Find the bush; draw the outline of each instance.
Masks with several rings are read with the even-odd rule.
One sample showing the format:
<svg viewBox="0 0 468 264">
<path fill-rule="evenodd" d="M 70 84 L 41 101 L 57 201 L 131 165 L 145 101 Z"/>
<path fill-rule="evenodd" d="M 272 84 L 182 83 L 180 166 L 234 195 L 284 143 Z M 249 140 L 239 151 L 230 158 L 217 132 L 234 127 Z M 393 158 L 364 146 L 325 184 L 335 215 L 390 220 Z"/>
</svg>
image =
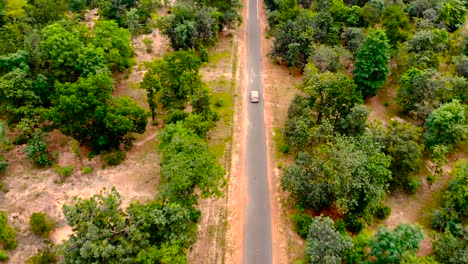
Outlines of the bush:
<svg viewBox="0 0 468 264">
<path fill-rule="evenodd" d="M 33 233 L 44 237 L 47 237 L 54 228 L 55 224 L 52 220 L 48 218 L 46 214 L 44 213 L 38 212 L 40 213 L 33 213 L 30 218 L 30 223 Z"/>
<path fill-rule="evenodd" d="M 89 166 L 86 166 L 81 169 L 81 170 L 83 173 L 84 174 L 88 174 L 92 172 L 93 170 L 93 168 Z"/>
<path fill-rule="evenodd" d="M 44 250 L 46 251 L 42 251 L 37 254 L 29 259 L 27 263 L 30 264 L 48 264 L 57 263 L 57 259 L 56 254 L 48 249 Z"/>
<path fill-rule="evenodd" d="M 52 161 L 50 160 L 49 155 L 47 148 L 47 146 L 42 136 L 42 131 L 38 131 L 31 139 L 28 140 L 28 144 L 25 149 L 25 153 L 26 152 L 29 159 L 33 161 L 36 166 L 43 167 L 47 167 L 51 165 L 52 165 Z"/>
<path fill-rule="evenodd" d="M 221 107 L 225 105 L 225 103 L 223 99 L 217 99 L 214 104 L 216 108 L 217 107 Z"/>
<path fill-rule="evenodd" d="M 313 217 L 305 213 L 300 213 L 298 214 L 293 214 L 291 217 L 293 221 L 295 224 L 295 230 L 302 238 L 306 239 L 309 232 L 309 228 L 313 221 Z"/>
<path fill-rule="evenodd" d="M 408 177 L 408 183 L 407 181 L 406 191 L 410 194 L 415 194 L 418 189 L 420 185 L 421 184 L 419 179 L 417 177 L 411 176 L 413 177 Z"/>
<path fill-rule="evenodd" d="M 355 233 L 359 233 L 360 231 L 364 229 L 365 225 L 364 221 L 358 217 L 357 216 L 349 215 L 344 218 L 346 228 L 351 232 Z"/>
<path fill-rule="evenodd" d="M 379 204 L 374 210 L 374 216 L 378 218 L 379 219 L 383 220 L 387 218 L 391 213 L 391 208 L 385 205 L 381 204 Z"/>
<path fill-rule="evenodd" d="M 62 167 L 57 165 L 54 165 L 54 169 L 57 174 L 61 177 L 64 178 L 69 177 L 74 169 L 74 167 L 72 166 L 66 166 Z"/>
<path fill-rule="evenodd" d="M 105 154 L 102 155 L 103 162 L 107 165 L 111 166 L 115 166 L 118 165 L 124 161 L 126 157 L 126 153 L 124 151 L 118 150 L 117 151 Z"/>
<path fill-rule="evenodd" d="M 8 256 L 2 251 L 0 249 L 0 262 L 4 262 L 8 260 Z"/>
<path fill-rule="evenodd" d="M 0 155 L 0 173 L 4 173 L 7 169 L 9 165 L 9 163 L 8 162 L 4 160 L 3 156 Z"/>
<path fill-rule="evenodd" d="M 466 78 L 468 78 L 468 57 L 466 56 L 462 56 L 458 62 L 457 61 L 456 68 L 456 72 L 457 74 Z"/>
<path fill-rule="evenodd" d="M 185 119 L 188 115 L 188 113 L 183 110 L 174 110 L 170 113 L 169 113 L 165 119 L 165 123 L 168 124 L 174 123 L 174 124 Z"/>
<path fill-rule="evenodd" d="M 143 38 L 143 40 L 142 40 L 146 48 L 147 49 L 145 49 L 148 54 L 152 53 L 153 51 L 153 47 L 152 43 L 153 44 L 151 39 L 147 38 Z"/>
<path fill-rule="evenodd" d="M 16 237 L 16 233 L 14 229 L 10 226 L 8 224 L 8 216 L 6 212 L 0 212 L 0 244 L 2 244 L 5 250 L 6 249 L 12 249 L 16 248 L 17 244 Z"/>
</svg>

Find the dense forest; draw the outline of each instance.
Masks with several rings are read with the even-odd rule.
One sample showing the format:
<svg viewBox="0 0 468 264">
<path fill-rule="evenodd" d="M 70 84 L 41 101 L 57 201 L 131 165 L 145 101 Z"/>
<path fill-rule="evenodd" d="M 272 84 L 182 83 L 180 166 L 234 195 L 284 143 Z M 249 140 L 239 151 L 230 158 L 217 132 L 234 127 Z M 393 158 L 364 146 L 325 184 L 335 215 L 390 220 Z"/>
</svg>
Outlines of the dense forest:
<svg viewBox="0 0 468 264">
<path fill-rule="evenodd" d="M 83 159 L 100 155 L 105 166 L 114 166 L 122 162 L 135 141 L 135 134 L 143 134 L 149 125 L 159 126 L 157 151 L 161 157 L 160 168 L 161 177 L 157 196 L 149 203 L 133 203 L 126 207 L 122 205 L 122 195 L 115 189 L 106 189 L 87 199 L 75 197 L 72 203 L 63 206 L 63 213 L 74 234 L 61 245 L 50 245 L 29 259 L 28 263 L 171 263 L 187 263 L 187 251 L 195 241 L 201 212 L 197 207 L 198 199 L 222 195 L 221 189 L 226 183 L 225 174 L 206 138 L 208 132 L 221 117 L 214 109 L 210 89 L 202 80 L 199 71 L 202 64 L 208 60 L 208 49 L 217 42 L 221 31 L 235 28 L 241 21 L 239 1 L 191 0 L 163 3 L 158 0 L 6 0 L 0 2 L 0 126 L 1 155 L 6 153 L 16 146 L 20 146 L 37 169 L 52 167 L 64 179 L 72 173 L 73 167 L 61 167 L 56 164 L 60 153 L 52 153 L 47 145 L 49 133 L 58 132 L 72 138 L 72 151 L 81 162 L 83 175 L 89 173 L 94 169 L 83 165 Z M 146 106 L 128 97 L 115 95 L 115 80 L 129 74 L 136 62 L 133 40 L 140 35 L 152 32 L 155 27 L 169 39 L 172 51 L 157 59 L 145 63 L 146 72 L 139 87 L 145 90 L 147 95 Z M 0 261 L 8 261 L 8 251 L 17 247 L 16 232 L 8 223 L 9 214 L 0 212 Z M 35 235 L 47 239 L 54 226 L 54 220 L 44 213 L 39 212 L 31 215 L 30 224 Z M 0 155 L 1 174 L 8 175 L 9 164 L 15 160 L 7 160 Z M 84 21 L 89 12 L 94 12 L 97 20 Z M 147 52 L 151 53 L 152 44 L 150 39 L 146 40 Z"/>
<path fill-rule="evenodd" d="M 372 0 L 368 1 L 336 0 L 316 1 L 266 0 L 269 36 L 274 39 L 269 55 L 272 61 L 289 66 L 292 73 L 303 72 L 303 80 L 298 92 L 290 104 L 282 133 L 281 151 L 294 157 L 294 163 L 282 169 L 281 186 L 294 206 L 292 218 L 298 234 L 306 240 L 305 257 L 307 263 L 466 263 L 468 254 L 467 171 L 468 161 L 464 159 L 456 162 L 451 174 L 451 180 L 443 195 L 442 208 L 433 208 L 432 229 L 433 255 L 417 257 L 416 253 L 426 232 L 416 223 L 398 225 L 394 230 L 375 225 L 391 214 L 391 208 L 385 205 L 386 196 L 397 193 L 415 194 L 423 181 L 430 185 L 442 177 L 450 154 L 466 151 L 468 128 L 467 108 L 468 100 L 468 33 L 466 22 L 468 2 L 456 0 Z M 372 110 L 364 104 L 384 89 L 395 95 L 383 104 L 388 108 L 392 104 L 394 115 L 389 122 L 372 121 L 368 118 Z M 422 175 L 427 163 L 435 165 L 430 173 Z"/>
</svg>

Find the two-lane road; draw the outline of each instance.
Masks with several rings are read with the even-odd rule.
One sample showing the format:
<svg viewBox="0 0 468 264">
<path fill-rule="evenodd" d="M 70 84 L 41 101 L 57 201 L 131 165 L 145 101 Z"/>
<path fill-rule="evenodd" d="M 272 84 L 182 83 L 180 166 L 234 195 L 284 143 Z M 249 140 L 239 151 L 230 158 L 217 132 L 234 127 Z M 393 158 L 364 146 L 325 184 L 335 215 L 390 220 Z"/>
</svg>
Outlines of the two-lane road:
<svg viewBox="0 0 468 264">
<path fill-rule="evenodd" d="M 268 184 L 265 129 L 262 78 L 262 64 L 260 34 L 259 11 L 258 0 L 249 0 L 248 7 L 247 32 L 247 59 L 248 81 L 248 98 L 244 99 L 249 100 L 250 90 L 258 90 L 261 98 L 259 103 L 253 103 L 247 102 L 247 131 L 246 162 L 247 188 L 247 202 L 245 216 L 245 220 L 243 248 L 243 264 L 268 264 L 272 263 L 272 252 L 271 227 Z"/>
</svg>

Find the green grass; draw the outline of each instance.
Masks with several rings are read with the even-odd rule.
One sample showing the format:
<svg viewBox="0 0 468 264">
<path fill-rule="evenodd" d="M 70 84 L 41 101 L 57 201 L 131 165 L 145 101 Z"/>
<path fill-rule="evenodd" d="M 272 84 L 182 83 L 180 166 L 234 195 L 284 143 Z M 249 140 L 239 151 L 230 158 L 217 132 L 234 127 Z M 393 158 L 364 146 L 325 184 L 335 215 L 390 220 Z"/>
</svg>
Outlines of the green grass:
<svg viewBox="0 0 468 264">
<path fill-rule="evenodd" d="M 275 143 L 275 155 L 276 159 L 280 159 L 282 156 L 281 148 L 283 144 L 283 139 L 282 130 L 281 132 L 280 128 L 274 128 L 274 134 L 273 139 Z"/>
<path fill-rule="evenodd" d="M 446 190 L 450 181 L 448 180 L 445 184 L 444 182 L 444 187 L 443 187 L 436 191 L 432 193 L 430 199 L 425 200 L 421 201 L 425 205 L 421 208 L 420 215 L 417 222 L 421 224 L 425 229 L 432 229 L 432 210 L 441 208 L 443 205 L 443 198 Z M 443 179 L 438 179 L 441 180 Z"/>
<path fill-rule="evenodd" d="M 217 144 L 216 145 L 212 147 L 213 152 L 217 159 L 219 159 L 224 156 L 225 150 L 225 142 Z"/>
<path fill-rule="evenodd" d="M 232 119 L 233 113 L 233 101 L 230 92 L 220 92 L 218 93 L 213 93 L 212 96 L 212 103 L 214 107 L 214 109 L 221 115 L 219 116 L 223 119 L 225 126 L 229 126 Z"/>
<path fill-rule="evenodd" d="M 216 67 L 220 60 L 224 58 L 230 58 L 231 56 L 230 52 L 229 51 L 225 51 L 223 52 L 210 54 L 208 60 L 210 64 L 210 66 Z"/>
</svg>

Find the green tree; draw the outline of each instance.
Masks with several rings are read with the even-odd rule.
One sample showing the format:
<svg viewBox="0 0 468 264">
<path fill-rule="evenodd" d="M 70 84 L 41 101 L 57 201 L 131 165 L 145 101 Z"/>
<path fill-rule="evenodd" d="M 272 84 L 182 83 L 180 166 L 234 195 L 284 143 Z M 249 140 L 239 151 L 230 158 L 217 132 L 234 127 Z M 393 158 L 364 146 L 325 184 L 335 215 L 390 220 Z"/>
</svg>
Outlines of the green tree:
<svg viewBox="0 0 468 264">
<path fill-rule="evenodd" d="M 47 24 L 51 22 L 56 21 L 62 19 L 65 15 L 66 10 L 67 12 L 67 0 L 56 0 L 52 1 L 46 0 L 33 0 L 29 2 L 29 6 L 28 4 L 27 10 L 28 16 L 32 18 L 36 23 Z"/>
<path fill-rule="evenodd" d="M 355 104 L 350 110 L 348 114 L 338 122 L 336 127 L 337 131 L 345 135 L 353 136 L 357 136 L 362 135 L 365 131 L 366 126 L 368 118 L 370 114 L 370 109 L 364 105 L 360 104 Z"/>
<path fill-rule="evenodd" d="M 320 216 L 315 218 L 310 227 L 308 236 L 306 242 L 306 255 L 308 263 L 315 264 L 337 264 L 341 263 L 345 252 L 352 248 L 353 244 L 350 238 L 339 233 L 335 229 L 333 220 L 327 217 Z"/>
<path fill-rule="evenodd" d="M 113 20 L 120 26 L 125 26 L 125 18 L 126 12 L 137 5 L 137 0 L 104 0 L 102 1 L 96 1 L 99 12 L 99 15 L 109 21 Z"/>
<path fill-rule="evenodd" d="M 239 12 L 242 6 L 241 1 L 237 0 L 194 0 L 195 3 L 199 3 L 207 7 L 213 7 L 217 9 L 221 14 L 219 18 L 219 30 L 221 31 L 226 27 L 231 29 L 238 25 L 242 20 L 242 18 Z"/>
<path fill-rule="evenodd" d="M 130 10 L 126 12 L 126 21 L 127 27 L 132 36 L 135 36 L 140 29 L 141 27 L 140 21 L 140 17 L 138 13 L 138 9 L 134 8 L 131 8 Z"/>
<path fill-rule="evenodd" d="M 463 221 L 468 215 L 468 184 L 468 163 L 465 159 L 461 161 L 456 163 L 451 173 L 452 179 L 450 182 L 449 186 L 444 195 L 444 206 L 439 210 L 433 210 L 433 217 L 432 228 L 439 230 L 447 230 L 459 236 L 462 228 L 461 225 Z"/>
<path fill-rule="evenodd" d="M 391 184 L 395 187 L 402 187 L 409 191 L 410 185 L 410 177 L 418 174 L 420 169 L 420 163 L 423 157 L 422 151 L 424 147 L 421 143 L 422 129 L 408 124 L 403 124 L 393 120 L 388 126 L 385 135 L 385 153 L 392 157 L 391 167 L 390 168 L 392 172 L 392 179 Z"/>
<path fill-rule="evenodd" d="M 361 45 L 365 38 L 365 34 L 361 28 L 351 27 L 345 27 L 341 36 L 341 37 L 344 43 L 353 54 L 357 54 L 358 51 Z"/>
<path fill-rule="evenodd" d="M 63 211 L 68 223 L 72 228 L 74 232 L 70 237 L 61 247 L 64 263 L 168 263 L 163 261 L 169 256 L 177 256 L 185 261 L 185 251 L 194 241 L 196 230 L 195 222 L 197 219 L 193 217 L 191 210 L 176 204 L 164 204 L 153 202 L 145 205 L 139 204 L 132 204 L 124 211 L 121 207 L 121 195 L 113 188 L 112 191 L 103 191 L 99 194 L 85 200 L 75 197 L 72 205 L 64 205 Z M 160 254 L 156 255 L 152 260 L 146 261 L 148 253 L 155 248 Z M 174 249 L 168 253 L 168 248 Z"/>
<path fill-rule="evenodd" d="M 112 71 L 122 71 L 127 68 L 131 67 L 134 63 L 134 52 L 131 40 L 131 33 L 126 29 L 119 27 L 117 23 L 113 21 L 96 21 L 93 33 L 94 34 L 93 43 L 97 48 L 102 48 L 109 67 Z"/>
<path fill-rule="evenodd" d="M 7 17 L 13 20 L 14 24 L 19 19 L 23 19 L 26 15 L 25 8 L 27 5 L 27 1 L 25 0 L 5 0 L 4 10 L 6 18 Z"/>
<path fill-rule="evenodd" d="M 377 144 L 366 134 L 357 139 L 347 138 L 337 138 L 335 143 L 329 151 L 328 158 L 332 165 L 333 179 L 335 191 L 336 203 L 343 212 L 350 215 L 360 215 L 368 213 L 374 207 L 378 205 L 385 196 L 388 187 L 388 183 L 391 179 L 391 172 L 389 169 L 392 158 L 384 154 L 381 150 L 381 146 Z"/>
<path fill-rule="evenodd" d="M 147 90 L 147 97 L 153 117 L 154 117 L 157 104 L 156 100 L 161 103 L 164 108 L 169 109 L 183 109 L 192 94 L 204 87 L 199 71 L 201 63 L 198 57 L 191 51 L 178 51 L 165 55 L 163 59 L 157 59 L 146 65 L 148 70 L 143 79 L 141 87 Z"/>
<path fill-rule="evenodd" d="M 424 142 L 427 148 L 429 148 L 441 144 L 447 146 L 449 149 L 457 146 L 465 140 L 468 133 L 468 126 L 465 117 L 465 110 L 458 100 L 453 100 L 452 102 L 443 104 L 431 113 L 425 123 L 426 132 L 424 134 Z"/>
<path fill-rule="evenodd" d="M 17 24 L 9 23 L 0 27 L 0 55 L 6 55 L 8 54 L 17 52 L 19 48 L 21 48 L 23 41 L 24 35 L 19 25 Z"/>
<path fill-rule="evenodd" d="M 385 32 L 381 30 L 372 30 L 367 38 L 359 49 L 357 56 L 355 69 L 354 72 L 354 80 L 357 85 L 359 90 L 362 92 L 363 96 L 375 95 L 378 90 L 386 80 L 389 70 L 388 63 L 390 58 L 389 53 L 390 47 Z"/>
<path fill-rule="evenodd" d="M 163 198 L 172 202 L 178 202 L 184 204 L 192 205 L 197 203 L 197 195 L 194 190 L 197 188 L 201 191 L 201 197 L 216 196 L 222 195 L 220 189 L 225 183 L 224 171 L 222 167 L 216 163 L 216 158 L 211 151 L 207 143 L 190 130 L 186 129 L 181 123 L 168 125 L 160 135 L 161 142 L 158 150 L 162 153 L 161 170 L 161 182 L 160 191 Z"/>
<path fill-rule="evenodd" d="M 34 82 L 28 77 L 28 73 L 17 68 L 0 77 L 0 99 L 2 102 L 0 109 L 3 114 L 7 119 L 8 124 L 16 124 L 25 118 L 33 118 L 39 114 L 42 102 L 39 96 L 34 92 Z"/>
<path fill-rule="evenodd" d="M 358 216 L 369 213 L 371 209 L 379 204 L 387 190 L 387 183 L 391 179 L 390 162 L 390 157 L 381 152 L 381 147 L 372 140 L 370 136 L 364 135 L 358 138 L 336 137 L 333 144 L 325 144 L 315 147 L 317 153 L 312 156 L 307 154 L 298 154 L 295 165 L 285 169 L 281 177 L 282 188 L 290 193 L 293 199 L 303 207 L 318 210 L 334 205 L 338 207 L 345 214 Z"/>
<path fill-rule="evenodd" d="M 321 74 L 306 74 L 303 85 L 303 89 L 310 97 L 310 103 L 317 114 L 317 123 L 321 123 L 324 119 L 328 119 L 333 126 L 334 126 L 349 114 L 355 104 L 362 104 L 363 100 L 360 92 L 357 88 L 355 83 L 348 77 L 343 74 L 326 72 Z"/>
<path fill-rule="evenodd" d="M 76 81 L 80 74 L 74 69 L 78 64 L 78 58 L 82 51 L 83 43 L 77 35 L 76 32 L 71 32 L 62 25 L 58 23 L 50 24 L 42 30 L 42 33 L 44 40 L 41 45 L 43 51 L 53 74 L 59 81 Z"/>
<path fill-rule="evenodd" d="M 49 111 L 48 117 L 60 131 L 66 135 L 70 136 L 82 143 L 87 143 L 97 150 L 113 148 L 118 148 L 119 146 L 130 133 L 143 133 L 147 124 L 146 113 L 139 105 L 128 98 L 122 97 L 113 98 L 112 94 L 114 86 L 112 78 L 106 74 L 97 74 L 85 78 L 81 78 L 75 83 L 56 84 L 56 93 L 53 100 L 53 106 Z"/>
<path fill-rule="evenodd" d="M 374 239 L 370 241 L 371 252 L 369 254 L 372 263 L 401 263 L 404 254 L 412 254 L 414 255 L 419 248 L 419 244 L 422 240 L 424 236 L 422 228 L 416 225 L 414 226 L 406 224 L 399 224 L 394 230 L 390 230 L 382 226 L 378 229 Z"/>
<path fill-rule="evenodd" d="M 199 7 L 195 5 L 177 5 L 174 9 L 171 15 L 166 16 L 161 19 L 158 24 L 162 33 L 168 36 L 171 42 L 171 46 L 176 50 L 193 48 L 199 50 L 204 47 L 208 47 L 213 45 L 217 41 L 219 29 L 219 18 L 221 15 L 215 8 L 209 7 Z"/>
<path fill-rule="evenodd" d="M 326 162 L 316 157 L 311 156 L 306 153 L 302 152 L 297 155 L 295 164 L 284 169 L 281 178 L 281 186 L 283 190 L 289 192 L 291 198 L 292 198 L 301 206 L 305 208 L 309 208 L 315 211 L 330 207 L 333 203 L 335 199 L 334 194 L 334 188 L 331 176 L 331 169 Z"/>
<path fill-rule="evenodd" d="M 399 42 L 401 43 L 405 42 L 408 37 L 408 34 L 410 23 L 404 12 L 399 5 L 391 5 L 386 7 L 382 15 L 382 23 L 385 28 L 386 35 L 388 36 L 389 44 L 395 48 Z"/>
<path fill-rule="evenodd" d="M 452 32 L 456 30 L 460 27 L 465 23 L 466 5 L 465 1 L 455 0 L 445 0 L 439 2 L 440 14 L 438 20 L 439 21 L 443 22 L 450 32 Z"/>
<path fill-rule="evenodd" d="M 312 44 L 314 40 L 314 31 L 311 26 L 313 18 L 313 12 L 304 9 L 303 11 L 299 12 L 296 18 L 286 21 L 278 26 L 278 27 L 274 32 L 274 38 L 272 50 L 270 52 L 269 56 L 280 63 L 284 63 L 291 67 L 302 70 L 305 66 L 313 50 Z"/>
<path fill-rule="evenodd" d="M 468 227 L 464 226 L 460 235 L 455 235 L 447 230 L 443 234 L 437 235 L 433 245 L 435 254 L 440 262 L 440 263 L 455 264 L 459 264 L 466 263 L 467 259 L 468 250 Z"/>
</svg>

